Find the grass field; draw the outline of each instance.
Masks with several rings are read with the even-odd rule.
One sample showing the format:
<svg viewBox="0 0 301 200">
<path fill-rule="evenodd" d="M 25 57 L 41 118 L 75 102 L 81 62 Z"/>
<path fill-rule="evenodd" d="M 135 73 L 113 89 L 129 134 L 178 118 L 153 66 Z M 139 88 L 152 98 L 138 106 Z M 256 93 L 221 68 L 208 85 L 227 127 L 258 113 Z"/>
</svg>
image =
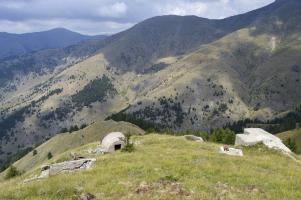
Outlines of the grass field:
<svg viewBox="0 0 301 200">
<path fill-rule="evenodd" d="M 43 200 L 54 199 L 77 199 L 78 195 L 84 193 L 90 193 L 96 196 L 96 199 L 238 199 L 242 200 L 247 199 L 290 199 L 294 200 L 301 199 L 301 165 L 293 160 L 278 152 L 269 150 L 260 145 L 250 148 L 243 148 L 244 157 L 234 157 L 218 154 L 218 144 L 187 141 L 182 137 L 152 134 L 143 136 L 136 136 L 132 139 L 137 142 L 136 149 L 133 153 L 116 152 L 116 153 L 98 156 L 96 164 L 93 168 L 85 171 L 57 175 L 45 180 L 26 184 L 21 183 L 24 179 L 38 173 L 37 166 L 20 177 L 0 183 L 0 199 L 39 199 Z M 53 157 L 50 162 L 63 161 L 71 151 L 85 154 L 87 149 L 94 147 L 99 143 L 92 143 L 68 151 L 62 154 Z"/>
<path fill-rule="evenodd" d="M 123 130 L 124 134 L 126 132 L 137 134 L 142 134 L 145 132 L 138 127 L 132 124 L 125 122 L 103 121 L 93 123 L 84 129 L 75 132 L 69 133 L 65 133 L 59 134 L 52 138 L 35 149 L 37 153 L 34 157 L 32 151 L 21 159 L 14 163 L 14 166 L 18 168 L 21 171 L 27 171 L 31 169 L 36 166 L 40 166 L 43 163 L 48 161 L 47 155 L 50 151 L 54 157 L 68 150 L 76 148 L 89 143 L 97 141 L 100 143 L 101 139 L 107 134 L 111 132 Z M 5 172 L 0 174 L 0 181 L 3 179 Z"/>
</svg>

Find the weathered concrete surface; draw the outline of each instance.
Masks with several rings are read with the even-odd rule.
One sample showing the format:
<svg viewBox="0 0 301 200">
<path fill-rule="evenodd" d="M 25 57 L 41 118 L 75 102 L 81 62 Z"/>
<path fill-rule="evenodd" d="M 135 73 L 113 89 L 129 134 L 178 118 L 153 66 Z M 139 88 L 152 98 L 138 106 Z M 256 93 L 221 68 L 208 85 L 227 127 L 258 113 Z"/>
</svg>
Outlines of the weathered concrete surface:
<svg viewBox="0 0 301 200">
<path fill-rule="evenodd" d="M 251 146 L 261 142 L 269 148 L 274 149 L 280 150 L 284 152 L 291 153 L 290 149 L 285 146 L 279 138 L 269 133 L 262 129 L 258 128 L 245 128 L 243 134 L 237 134 L 236 136 L 235 145 Z"/>
<path fill-rule="evenodd" d="M 114 152 L 116 150 L 116 146 L 117 147 L 123 148 L 125 144 L 125 137 L 123 133 L 119 132 L 113 132 L 111 133 L 110 133 L 103 138 L 101 145 L 102 150 L 106 153 Z"/>
<path fill-rule="evenodd" d="M 199 137 L 192 135 L 186 135 L 183 137 L 187 140 L 200 142 L 204 142 L 204 140 L 200 137 Z"/>
<path fill-rule="evenodd" d="M 243 156 L 243 151 L 241 149 L 231 148 L 223 146 L 222 145 L 219 149 L 219 153 L 225 154 L 233 156 Z"/>
<path fill-rule="evenodd" d="M 47 178 L 50 176 L 51 176 L 64 172 L 71 172 L 71 171 L 87 169 L 91 168 L 94 163 L 95 163 L 96 159 L 92 158 L 93 159 L 83 159 L 70 161 L 66 161 L 61 163 L 57 163 L 49 165 L 45 165 L 41 167 L 41 174 L 38 176 L 33 177 L 29 179 L 24 180 L 24 183 L 33 181 L 41 179 Z"/>
</svg>

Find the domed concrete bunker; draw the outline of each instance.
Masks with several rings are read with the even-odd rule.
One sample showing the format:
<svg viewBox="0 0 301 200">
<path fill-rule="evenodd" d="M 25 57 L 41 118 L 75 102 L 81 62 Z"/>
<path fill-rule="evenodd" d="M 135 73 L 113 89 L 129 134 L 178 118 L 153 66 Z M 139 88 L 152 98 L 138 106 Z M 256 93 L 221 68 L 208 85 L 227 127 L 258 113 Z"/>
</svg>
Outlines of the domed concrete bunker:
<svg viewBox="0 0 301 200">
<path fill-rule="evenodd" d="M 108 153 L 116 151 L 122 149 L 125 145 L 125 137 L 123 133 L 119 132 L 113 132 L 111 133 L 110 133 L 104 137 L 101 144 L 101 149 L 102 147 L 103 152 L 107 152 Z"/>
</svg>

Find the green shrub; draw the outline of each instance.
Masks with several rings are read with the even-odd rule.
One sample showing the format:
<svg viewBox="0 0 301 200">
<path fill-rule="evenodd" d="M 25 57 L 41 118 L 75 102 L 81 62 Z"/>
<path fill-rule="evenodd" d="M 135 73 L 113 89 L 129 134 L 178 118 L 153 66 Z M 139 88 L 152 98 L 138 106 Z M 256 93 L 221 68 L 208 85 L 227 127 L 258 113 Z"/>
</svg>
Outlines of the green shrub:
<svg viewBox="0 0 301 200">
<path fill-rule="evenodd" d="M 284 143 L 292 152 L 297 153 L 297 147 L 296 143 L 294 139 L 288 138 Z"/>
<path fill-rule="evenodd" d="M 214 129 L 211 133 L 209 140 L 209 141 L 219 143 L 233 145 L 235 142 L 235 133 L 229 129 L 224 129 L 220 128 L 218 129 Z"/>
<path fill-rule="evenodd" d="M 125 145 L 122 150 L 122 152 L 133 152 L 135 149 L 134 144 L 135 143 L 131 142 L 131 134 L 126 134 L 125 137 Z"/>
<path fill-rule="evenodd" d="M 50 151 L 47 155 L 48 160 L 50 160 L 53 156 L 51 152 Z"/>
<path fill-rule="evenodd" d="M 204 141 L 209 141 L 210 137 L 209 133 L 208 132 L 200 131 L 202 132 L 198 132 L 197 136 L 201 137 Z"/>
<path fill-rule="evenodd" d="M 12 166 L 11 165 L 7 172 L 5 178 L 6 179 L 10 179 L 14 177 L 22 175 L 21 174 L 20 170 L 19 172 L 18 169 L 16 167 Z"/>
<path fill-rule="evenodd" d="M 35 148 L 33 151 L 33 156 L 37 155 L 37 150 Z"/>
<path fill-rule="evenodd" d="M 122 150 L 122 152 L 133 152 L 135 149 L 134 144 L 126 144 Z"/>
</svg>

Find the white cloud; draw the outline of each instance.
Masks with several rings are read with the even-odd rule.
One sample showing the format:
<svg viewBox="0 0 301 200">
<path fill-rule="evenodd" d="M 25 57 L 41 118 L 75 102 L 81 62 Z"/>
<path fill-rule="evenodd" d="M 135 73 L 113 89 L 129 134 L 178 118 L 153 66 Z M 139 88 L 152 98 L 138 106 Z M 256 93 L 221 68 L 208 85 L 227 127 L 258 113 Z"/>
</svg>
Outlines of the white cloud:
<svg viewBox="0 0 301 200">
<path fill-rule="evenodd" d="M 275 0 L 0 0 L 0 31 L 15 32 L 19 33 L 24 32 L 38 31 L 53 28 L 57 26 L 68 28 L 83 33 L 96 34 L 117 32 L 125 29 L 136 23 L 153 16 L 170 14 L 179 15 L 195 15 L 208 18 L 223 18 L 252 10 L 268 4 Z"/>
<path fill-rule="evenodd" d="M 168 3 L 165 7 L 161 7 L 160 5 L 159 11 L 161 14 L 165 14 L 182 15 L 180 16 L 189 15 L 196 15 L 198 16 L 203 15 L 205 14 L 207 10 L 207 6 L 205 3 L 201 2 L 185 2 L 180 1 L 176 2 Z"/>
<path fill-rule="evenodd" d="M 22 2 L 15 2 L 11 1 L 13 2 L 0 2 L 0 6 L 8 9 L 18 10 L 22 9 L 22 7 L 26 4 Z"/>
<path fill-rule="evenodd" d="M 118 2 L 111 5 L 105 6 L 101 6 L 98 10 L 98 12 L 99 16 L 104 17 L 120 17 L 125 15 L 127 11 L 127 5 L 123 2 Z"/>
</svg>

